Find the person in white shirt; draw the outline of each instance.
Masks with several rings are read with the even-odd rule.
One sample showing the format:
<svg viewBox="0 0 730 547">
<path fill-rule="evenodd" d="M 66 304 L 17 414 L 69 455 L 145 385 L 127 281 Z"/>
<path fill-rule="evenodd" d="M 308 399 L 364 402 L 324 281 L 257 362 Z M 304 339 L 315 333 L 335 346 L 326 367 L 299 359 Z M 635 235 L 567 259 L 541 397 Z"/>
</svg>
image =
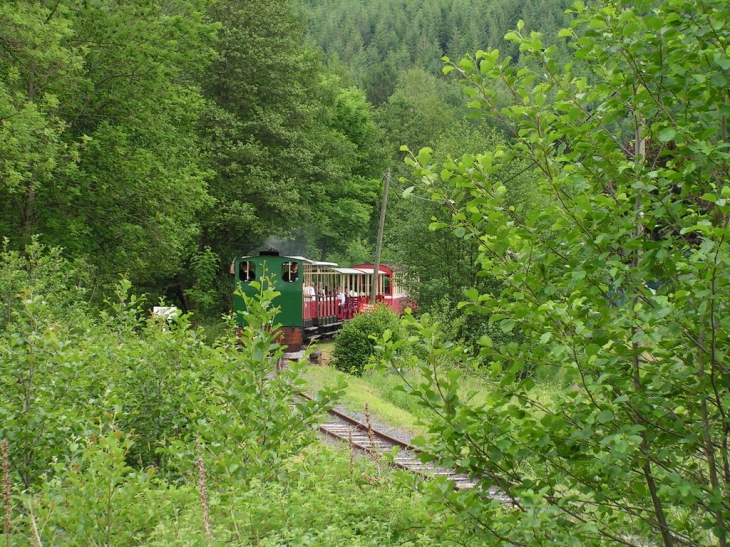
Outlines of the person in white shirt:
<svg viewBox="0 0 730 547">
<path fill-rule="evenodd" d="M 342 288 L 338 287 L 337 290 L 336 299 L 338 303 L 338 308 L 340 313 L 342 313 L 345 304 L 346 296 Z"/>
<path fill-rule="evenodd" d="M 315 290 L 313 286 L 312 282 L 305 282 L 303 288 L 303 293 L 305 301 L 312 301 L 316 299 Z"/>
</svg>

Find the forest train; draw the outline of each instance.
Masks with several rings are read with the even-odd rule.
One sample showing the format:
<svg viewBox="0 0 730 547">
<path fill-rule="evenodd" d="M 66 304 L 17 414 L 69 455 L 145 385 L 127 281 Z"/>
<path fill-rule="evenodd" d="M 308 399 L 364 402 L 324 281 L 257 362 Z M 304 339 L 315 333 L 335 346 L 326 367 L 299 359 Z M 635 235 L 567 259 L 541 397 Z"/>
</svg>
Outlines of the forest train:
<svg viewBox="0 0 730 547">
<path fill-rule="evenodd" d="M 391 267 L 380 265 L 378 275 L 374 276 L 374 264 L 359 264 L 348 268 L 339 267 L 337 263 L 316 261 L 299 256 L 282 256 L 275 250 L 260 251 L 259 256 L 245 256 L 233 259 L 230 272 L 235 276 L 235 287 L 248 296 L 253 296 L 259 291 L 250 283 L 265 276 L 280 294 L 274 303 L 281 308 L 276 322 L 282 325 L 282 344 L 287 346 L 287 352 L 299 352 L 304 344 L 333 333 L 356 314 L 369 309 L 371 284 L 376 276 L 376 303 L 384 303 L 400 314 L 410 303 L 406 294 L 402 290 L 399 276 Z M 240 294 L 234 294 L 234 310 L 238 326 L 244 325 L 244 301 Z"/>
</svg>

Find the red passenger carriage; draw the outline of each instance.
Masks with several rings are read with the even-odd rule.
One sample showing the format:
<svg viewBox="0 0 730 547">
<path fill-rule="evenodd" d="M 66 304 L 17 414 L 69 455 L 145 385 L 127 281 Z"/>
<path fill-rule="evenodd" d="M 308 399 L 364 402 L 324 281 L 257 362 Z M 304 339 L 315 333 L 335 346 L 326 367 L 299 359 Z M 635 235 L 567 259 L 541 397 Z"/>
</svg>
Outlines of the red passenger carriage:
<svg viewBox="0 0 730 547">
<path fill-rule="evenodd" d="M 298 352 L 303 343 L 338 330 L 343 322 L 370 308 L 370 293 L 372 282 L 376 282 L 376 303 L 384 303 L 400 314 L 408 304 L 408 297 L 402 290 L 398 272 L 386 265 L 381 265 L 376 276 L 372 264 L 361 264 L 348 268 L 341 268 L 336 263 L 315 261 L 299 256 L 281 256 L 275 251 L 264 251 L 257 257 L 242 257 L 234 259 L 231 268 L 237 288 L 252 297 L 258 290 L 249 283 L 260 278 L 266 272 L 274 286 L 281 294 L 277 303 L 282 309 L 277 320 L 281 323 L 284 336 L 283 342 L 291 352 Z M 234 299 L 234 307 L 239 325 L 243 325 L 243 299 L 237 295 Z"/>
</svg>

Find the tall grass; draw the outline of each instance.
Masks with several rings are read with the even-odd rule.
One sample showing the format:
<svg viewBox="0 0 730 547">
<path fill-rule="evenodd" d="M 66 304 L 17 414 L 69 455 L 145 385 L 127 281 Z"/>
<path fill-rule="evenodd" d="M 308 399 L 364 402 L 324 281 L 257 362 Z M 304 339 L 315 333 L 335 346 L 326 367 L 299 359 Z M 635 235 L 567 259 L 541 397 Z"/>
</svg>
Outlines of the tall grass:
<svg viewBox="0 0 730 547">
<path fill-rule="evenodd" d="M 311 366 L 305 374 L 307 390 L 311 392 L 336 383 L 338 377 L 346 377 L 347 387 L 340 403 L 350 411 L 364 413 L 366 403 L 375 418 L 379 421 L 404 430 L 415 435 L 423 433 L 423 428 L 418 425 L 418 410 L 414 400 L 405 393 L 398 392 L 397 387 L 403 383 L 397 375 L 380 375 L 368 370 L 362 377 L 351 376 L 328 366 Z"/>
<path fill-rule="evenodd" d="M 418 399 L 409 393 L 407 384 L 415 384 L 424 381 L 418 370 L 402 370 L 400 375 L 394 371 L 382 372 L 367 369 L 360 377 L 347 374 L 325 365 L 310 367 L 305 376 L 309 391 L 314 391 L 336 382 L 337 378 L 344 377 L 348 385 L 340 404 L 352 411 L 363 412 L 367 403 L 372 413 L 378 420 L 394 427 L 399 427 L 415 434 L 425 434 L 425 428 L 419 423 L 424 419 L 428 419 L 429 410 L 423 407 Z M 545 402 L 560 397 L 565 387 L 562 379 L 550 369 L 538 368 L 533 375 L 534 384 L 533 393 L 537 401 Z M 468 400 L 471 405 L 478 406 L 487 402 L 489 391 L 489 382 L 476 371 L 465 371 L 461 381 L 460 397 Z M 323 353 L 325 363 L 329 361 L 334 342 L 324 342 L 315 348 Z"/>
</svg>

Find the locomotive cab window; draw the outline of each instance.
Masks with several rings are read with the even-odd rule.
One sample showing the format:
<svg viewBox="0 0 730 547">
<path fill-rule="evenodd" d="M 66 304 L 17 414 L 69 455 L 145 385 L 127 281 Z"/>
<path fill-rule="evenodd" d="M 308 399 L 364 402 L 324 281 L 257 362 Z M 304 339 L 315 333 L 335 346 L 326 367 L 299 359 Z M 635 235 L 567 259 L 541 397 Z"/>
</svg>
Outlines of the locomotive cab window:
<svg viewBox="0 0 730 547">
<path fill-rule="evenodd" d="M 256 276 L 255 271 L 256 266 L 254 262 L 244 261 L 239 262 L 239 281 L 244 282 L 249 282 L 255 280 Z"/>
<path fill-rule="evenodd" d="M 284 262 L 282 265 L 282 280 L 286 282 L 294 282 L 298 281 L 299 275 L 299 262 Z"/>
</svg>

